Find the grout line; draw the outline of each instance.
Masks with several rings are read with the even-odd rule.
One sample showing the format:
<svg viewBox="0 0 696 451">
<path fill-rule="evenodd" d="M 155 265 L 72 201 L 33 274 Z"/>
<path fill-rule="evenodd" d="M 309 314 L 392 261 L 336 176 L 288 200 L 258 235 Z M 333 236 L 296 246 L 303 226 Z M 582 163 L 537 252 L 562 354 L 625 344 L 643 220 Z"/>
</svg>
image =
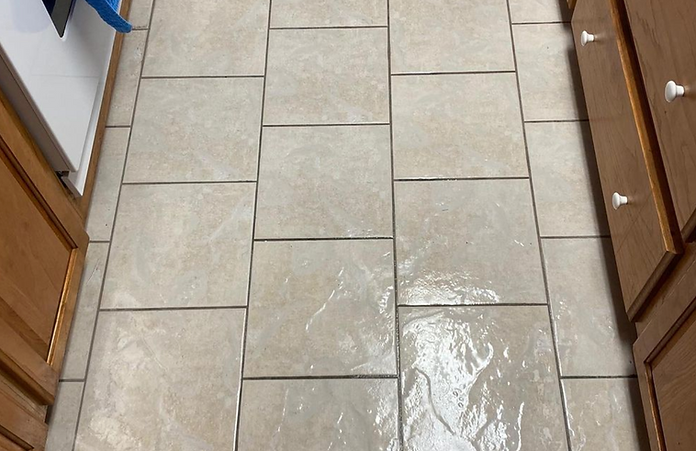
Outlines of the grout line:
<svg viewBox="0 0 696 451">
<path fill-rule="evenodd" d="M 611 235 L 601 234 L 599 235 L 579 235 L 557 236 L 541 236 L 540 238 L 543 240 L 548 240 L 571 239 L 595 239 L 610 238 Z"/>
<path fill-rule="evenodd" d="M 253 271 L 253 262 L 255 242 L 258 203 L 259 193 L 259 185 L 258 181 L 260 176 L 261 156 L 264 126 L 263 122 L 265 109 L 266 97 L 267 75 L 268 67 L 272 10 L 272 4 L 273 0 L 268 0 L 268 16 L 267 25 L 263 81 L 259 128 L 259 136 L 257 158 L 256 178 L 250 247 L 249 267 L 248 282 L 246 300 L 246 307 L 242 334 L 241 357 L 237 403 L 237 407 L 236 422 L 234 432 L 234 439 L 233 450 L 237 451 L 239 447 L 239 440 L 242 411 L 242 400 L 243 394 L 245 361 L 247 340 L 249 323 L 249 309 L 251 294 Z"/>
<path fill-rule="evenodd" d="M 301 242 L 324 241 L 343 241 L 376 240 L 390 240 L 393 238 L 389 236 L 367 236 L 365 237 L 341 237 L 305 238 L 262 238 L 254 239 L 255 242 Z"/>
<path fill-rule="evenodd" d="M 96 333 L 98 325 L 103 294 L 106 279 L 108 272 L 114 233 L 116 226 L 122 191 L 123 181 L 125 176 L 132 135 L 132 126 L 137 108 L 143 71 L 150 39 L 150 28 L 151 28 L 155 5 L 157 0 L 153 0 L 150 9 L 149 25 L 146 32 L 146 36 L 142 60 L 140 64 L 140 71 L 133 108 L 130 118 L 129 134 L 125 154 L 116 205 L 113 217 L 113 223 L 110 236 L 109 243 L 97 305 L 97 311 L 90 341 L 89 349 L 84 374 L 84 382 L 80 399 L 78 413 L 76 420 L 71 450 L 75 451 L 77 436 L 82 415 L 85 395 L 87 390 L 88 379 Z M 119 65 L 123 56 L 123 51 L 119 58 Z"/>
<path fill-rule="evenodd" d="M 120 128 L 126 129 L 131 127 L 131 125 L 107 125 L 106 124 L 105 129 L 122 129 Z"/>
<path fill-rule="evenodd" d="M 243 379 L 247 381 L 275 381 L 298 380 L 341 380 L 370 379 L 397 379 L 399 375 L 381 374 L 368 375 L 317 375 L 295 376 L 256 376 L 244 377 Z"/>
<path fill-rule="evenodd" d="M 573 380 L 594 379 L 637 379 L 637 375 L 613 375 L 611 376 L 592 375 L 588 376 L 562 376 L 561 379 L 564 380 Z"/>
<path fill-rule="evenodd" d="M 147 181 L 123 182 L 122 185 L 180 185 L 203 184 L 234 184 L 255 183 L 255 180 L 235 180 L 223 181 L 211 180 L 209 181 L 153 181 L 149 182 Z"/>
<path fill-rule="evenodd" d="M 91 240 L 90 239 L 89 244 L 107 244 L 111 242 L 108 240 Z"/>
<path fill-rule="evenodd" d="M 233 306 L 193 306 L 171 307 L 154 307 L 132 308 L 100 308 L 98 312 L 145 312 L 168 311 L 186 311 L 209 310 L 225 310 L 244 309 L 247 307 L 243 305 L 235 305 Z"/>
<path fill-rule="evenodd" d="M 387 16 L 387 48 L 389 112 L 389 130 L 390 162 L 392 214 L 392 246 L 393 268 L 394 298 L 394 337 L 395 361 L 397 376 L 396 380 L 397 388 L 397 438 L 399 445 L 399 449 L 404 449 L 405 445 L 403 419 L 403 396 L 401 376 L 400 333 L 400 325 L 398 303 L 398 267 L 396 233 L 395 178 L 394 149 L 393 112 L 392 83 L 392 77 L 388 75 L 392 74 L 391 51 L 390 6 L 390 0 L 386 0 Z"/>
<path fill-rule="evenodd" d="M 564 123 L 585 122 L 589 122 L 589 119 L 560 119 L 538 120 L 524 120 L 523 118 L 523 124 L 546 123 Z"/>
<path fill-rule="evenodd" d="M 265 75 L 253 75 L 248 75 L 150 75 L 142 76 L 141 79 L 146 80 L 167 80 L 190 79 L 233 79 L 256 78 L 263 78 Z"/>
<path fill-rule="evenodd" d="M 532 209 L 538 244 L 544 290 L 548 315 L 551 339 L 553 348 L 561 407 L 563 418 L 563 428 L 565 435 L 567 449 L 572 449 L 570 435 L 568 416 L 566 408 L 566 401 L 561 378 L 559 353 L 556 339 L 555 326 L 550 299 L 550 294 L 548 284 L 548 279 L 537 211 L 536 201 L 526 132 L 523 106 L 515 43 L 510 5 L 510 0 L 506 0 L 512 51 L 516 82 L 525 153 L 526 160 L 529 177 L 529 184 L 532 203 Z"/>
<path fill-rule="evenodd" d="M 302 123 L 294 124 L 263 124 L 263 128 L 273 128 L 296 127 L 348 127 L 371 126 L 388 126 L 391 124 L 388 122 L 368 122 L 364 123 L 316 123 L 300 124 Z"/>
<path fill-rule="evenodd" d="M 429 177 L 407 178 L 397 178 L 393 180 L 396 182 L 418 182 L 441 181 L 466 181 L 489 180 L 526 180 L 530 177 L 526 176 L 498 176 L 488 177 L 482 176 L 484 177 Z"/>
<path fill-rule="evenodd" d="M 484 307 L 532 307 L 547 306 L 547 303 L 488 303 L 466 304 L 437 304 L 398 304 L 398 308 L 461 308 Z"/>
<path fill-rule="evenodd" d="M 386 25 L 358 25 L 354 26 L 309 26 L 287 27 L 271 27 L 270 30 L 329 30 L 352 29 L 384 29 L 389 27 Z"/>
<path fill-rule="evenodd" d="M 559 21 L 541 21 L 519 22 L 513 22 L 510 24 L 514 26 L 521 25 L 541 25 L 562 24 L 569 24 L 572 22 L 568 21 L 561 20 Z"/>
<path fill-rule="evenodd" d="M 439 75 L 475 75 L 498 74 L 513 74 L 516 72 L 513 70 L 491 70 L 489 71 L 435 71 L 413 72 L 404 72 L 392 73 L 391 76 L 395 77 L 406 76 L 416 76 Z"/>
<path fill-rule="evenodd" d="M 84 386 L 84 379 L 74 378 L 68 378 L 62 379 L 63 378 L 59 379 L 59 383 L 83 383 Z"/>
</svg>

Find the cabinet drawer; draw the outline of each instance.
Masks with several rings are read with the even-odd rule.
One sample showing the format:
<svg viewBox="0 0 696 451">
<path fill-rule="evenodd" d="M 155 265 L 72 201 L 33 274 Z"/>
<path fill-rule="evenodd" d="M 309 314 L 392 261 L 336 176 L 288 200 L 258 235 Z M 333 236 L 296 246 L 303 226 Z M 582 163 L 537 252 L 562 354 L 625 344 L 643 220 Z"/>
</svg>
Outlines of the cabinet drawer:
<svg viewBox="0 0 696 451">
<path fill-rule="evenodd" d="M 623 295 L 625 307 L 631 318 L 635 315 L 676 252 L 665 207 L 656 177 L 654 137 L 645 121 L 638 90 L 633 77 L 633 68 L 624 37 L 619 11 L 614 0 L 584 0 L 579 2 L 574 13 L 572 24 L 601 183 Z M 614 208 L 612 198 L 618 195 L 627 202 Z M 591 34 L 583 46 L 583 32 Z"/>
<path fill-rule="evenodd" d="M 696 37 L 696 7 L 692 1 L 680 0 L 626 0 L 626 6 L 637 53 L 645 83 L 645 88 L 660 145 L 677 219 L 684 239 L 693 238 L 696 225 Z M 686 88 L 683 96 L 667 102 L 665 88 L 670 80 Z"/>
</svg>

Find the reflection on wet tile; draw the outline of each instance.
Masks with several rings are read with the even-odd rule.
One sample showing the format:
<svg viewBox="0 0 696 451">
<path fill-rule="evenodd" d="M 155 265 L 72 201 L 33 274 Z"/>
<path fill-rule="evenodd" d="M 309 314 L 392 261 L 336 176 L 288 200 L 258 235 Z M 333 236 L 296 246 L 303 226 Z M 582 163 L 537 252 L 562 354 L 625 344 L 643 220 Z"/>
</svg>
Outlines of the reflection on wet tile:
<svg viewBox="0 0 696 451">
<path fill-rule="evenodd" d="M 488 307 L 426 308 L 400 308 L 402 388 L 405 451 L 508 450 L 566 451 L 566 439 L 547 308 L 543 306 L 486 306 Z"/>
<path fill-rule="evenodd" d="M 49 419 L 49 427 L 48 436 L 46 444 L 46 451 L 73 451 L 73 446 L 82 396 L 83 382 L 61 382 L 58 386 L 58 390 L 55 405 L 52 407 Z"/>
<path fill-rule="evenodd" d="M 251 231 L 255 185 L 248 183 L 231 184 L 139 185 L 123 185 L 119 209 L 102 299 L 102 308 L 121 308 L 245 305 L 250 261 Z"/>
<path fill-rule="evenodd" d="M 260 166 L 256 238 L 298 238 L 374 236 L 392 236 L 390 139 L 388 126 L 342 126 L 338 127 L 302 127 L 270 128 L 264 129 Z"/>
<path fill-rule="evenodd" d="M 107 128 L 104 133 L 92 196 L 90 203 L 86 227 L 87 232 L 91 241 L 109 241 L 111 237 L 115 214 L 128 144 L 130 129 L 126 128 Z"/>
<path fill-rule="evenodd" d="M 631 345 L 635 338 L 635 333 L 624 311 L 609 239 L 555 239 L 543 241 L 550 300 L 554 320 L 562 376 L 614 376 L 635 374 Z"/>
<path fill-rule="evenodd" d="M 571 12 L 567 4 L 566 0 L 510 0 L 509 3 L 511 17 L 513 23 L 542 22 L 551 22 L 570 21 L 571 17 Z"/>
<path fill-rule="evenodd" d="M 594 236 L 608 233 L 605 210 L 602 202 L 599 177 L 590 134 L 589 124 L 582 122 L 570 122 L 566 123 L 527 123 L 525 127 L 541 236 Z"/>
<path fill-rule="evenodd" d="M 133 31 L 124 37 L 122 50 L 112 95 L 107 122 L 107 126 L 130 126 L 131 122 L 136 98 L 142 63 L 147 35 L 147 31 Z"/>
<path fill-rule="evenodd" d="M 392 245 L 391 240 L 369 240 L 363 241 L 277 242 L 259 242 L 255 244 L 245 363 L 245 376 L 272 376 L 396 374 L 394 339 L 394 299 Z"/>
<path fill-rule="evenodd" d="M 395 178 L 423 177 L 447 177 L 528 176 L 515 74 L 470 74 L 466 75 L 438 75 L 394 77 L 392 81 Z"/>
<path fill-rule="evenodd" d="M 63 364 L 61 379 L 84 379 L 94 329 L 108 251 L 109 243 L 91 243 L 88 248 L 73 320 L 71 326 L 70 336 Z"/>
<path fill-rule="evenodd" d="M 391 47 L 392 73 L 419 72 L 488 71 L 514 70 L 506 0 L 467 1 L 453 0 L 438 2 L 415 0 L 391 0 L 390 5 Z"/>
<path fill-rule="evenodd" d="M 563 380 L 563 386 L 565 394 L 572 451 L 649 451 L 648 439 L 642 415 L 642 409 L 637 381 L 633 379 L 579 379 L 577 380 Z"/>
<path fill-rule="evenodd" d="M 324 124 L 389 122 L 388 68 L 387 53 L 387 29 L 340 29 L 314 30 L 272 30 L 270 35 L 264 124 Z"/>
<path fill-rule="evenodd" d="M 339 451 L 398 451 L 397 426 L 397 380 L 355 379 L 342 380 L 327 380 L 245 381 L 242 396 L 238 451 L 255 451 L 260 450 L 293 451 L 301 450 L 314 451 L 326 450 Z"/>
<path fill-rule="evenodd" d="M 309 2 L 302 0 L 274 0 L 272 7 L 271 27 L 320 27 L 343 26 L 378 26 L 387 24 L 387 13 L 386 0 L 316 0 Z"/>
<path fill-rule="evenodd" d="M 142 81 L 138 103 L 138 109 L 134 121 L 128 160 L 124 181 L 133 182 L 218 181 L 251 180 L 256 179 L 263 84 L 262 78 L 238 79 L 151 79 Z"/>
<path fill-rule="evenodd" d="M 474 180 L 470 181 L 398 182 L 395 191 L 397 254 L 398 262 L 399 304 L 545 303 L 545 297 L 538 244 L 534 222 L 529 184 L 528 180 Z"/>
<path fill-rule="evenodd" d="M 527 121 L 570 120 L 587 118 L 587 116 L 570 24 L 542 24 L 540 25 L 514 25 L 513 30 L 524 118 Z"/>
<path fill-rule="evenodd" d="M 199 0 L 192 2 L 188 0 L 169 0 L 156 2 L 154 8 L 147 55 L 144 68 L 144 75 L 174 76 L 195 75 L 223 76 L 228 75 L 263 75 L 264 70 L 269 4 L 269 0 L 239 0 L 235 1 Z"/>
<path fill-rule="evenodd" d="M 158 450 L 229 450 L 234 440 L 240 373 L 241 347 L 244 317 L 243 310 L 216 310 L 186 311 L 104 312 L 100 315 L 79 427 L 75 451 Z"/>
</svg>

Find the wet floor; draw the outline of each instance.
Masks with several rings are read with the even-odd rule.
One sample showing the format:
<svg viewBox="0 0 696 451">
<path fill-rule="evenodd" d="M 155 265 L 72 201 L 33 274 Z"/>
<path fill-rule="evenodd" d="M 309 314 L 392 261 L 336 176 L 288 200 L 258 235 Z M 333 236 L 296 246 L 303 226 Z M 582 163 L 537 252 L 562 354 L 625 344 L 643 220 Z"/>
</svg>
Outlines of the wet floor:
<svg viewBox="0 0 696 451">
<path fill-rule="evenodd" d="M 126 36 L 87 226 L 91 241 L 57 405 L 52 413 L 48 451 L 174 450 L 603 451 L 645 451 L 631 347 L 634 334 L 622 311 L 567 14 L 560 0 L 198 0 L 133 0 L 131 19 L 136 30 Z"/>
</svg>

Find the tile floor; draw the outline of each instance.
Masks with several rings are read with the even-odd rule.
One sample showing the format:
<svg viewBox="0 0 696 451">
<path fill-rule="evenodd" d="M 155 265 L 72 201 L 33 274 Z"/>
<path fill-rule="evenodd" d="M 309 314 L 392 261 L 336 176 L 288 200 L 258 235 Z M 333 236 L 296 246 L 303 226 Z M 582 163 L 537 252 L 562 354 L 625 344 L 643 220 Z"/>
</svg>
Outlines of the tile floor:
<svg viewBox="0 0 696 451">
<path fill-rule="evenodd" d="M 559 0 L 133 0 L 131 17 L 136 31 L 126 35 L 88 223 L 91 240 L 57 405 L 52 412 L 48 451 L 175 450 L 407 450 L 645 451 L 630 345 L 634 335 L 621 308 L 566 10 Z"/>
</svg>

